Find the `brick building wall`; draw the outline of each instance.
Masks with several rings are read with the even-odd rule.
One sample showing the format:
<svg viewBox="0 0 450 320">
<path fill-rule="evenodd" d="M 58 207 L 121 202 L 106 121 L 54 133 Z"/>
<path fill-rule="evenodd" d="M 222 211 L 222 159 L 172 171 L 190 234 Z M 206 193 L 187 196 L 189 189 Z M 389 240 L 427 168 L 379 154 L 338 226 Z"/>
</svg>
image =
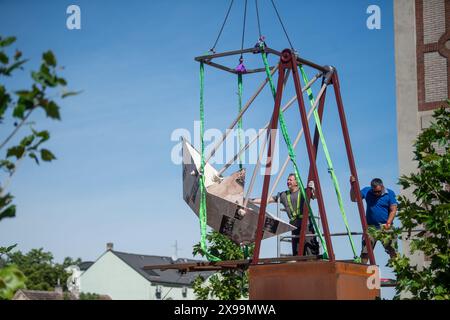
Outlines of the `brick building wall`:
<svg viewBox="0 0 450 320">
<path fill-rule="evenodd" d="M 396 72 L 397 118 L 397 132 L 399 175 L 409 174 L 417 170 L 417 164 L 414 160 L 413 143 L 420 131 L 429 126 L 433 114 L 433 110 L 444 104 L 450 96 L 450 0 L 394 0 L 394 21 Z M 410 256 L 411 261 L 420 267 L 427 263 L 427 259 L 422 253 L 418 252 Z M 404 253 L 408 254 L 410 241 L 403 241 L 402 245 Z M 409 197 L 413 197 L 407 190 L 402 190 L 401 194 Z"/>
<path fill-rule="evenodd" d="M 418 111 L 421 112 L 432 110 L 440 106 L 450 95 L 450 83 L 449 79 L 450 69 L 450 0 L 415 0 L 416 47 L 417 59 L 417 79 L 418 101 Z M 426 126 L 426 121 L 422 121 Z"/>
</svg>

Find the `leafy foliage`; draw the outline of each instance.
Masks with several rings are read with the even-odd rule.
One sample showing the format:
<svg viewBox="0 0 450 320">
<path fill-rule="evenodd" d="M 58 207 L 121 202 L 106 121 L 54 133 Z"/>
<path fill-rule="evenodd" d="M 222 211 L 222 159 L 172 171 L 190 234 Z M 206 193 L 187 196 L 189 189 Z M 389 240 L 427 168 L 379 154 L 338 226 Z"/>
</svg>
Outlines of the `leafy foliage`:
<svg viewBox="0 0 450 320">
<path fill-rule="evenodd" d="M 67 290 L 66 284 L 67 280 L 70 275 L 64 270 L 71 265 L 78 265 L 81 263 L 81 259 L 73 259 L 69 257 L 65 258 L 62 264 L 56 263 L 54 261 L 53 255 L 49 252 L 45 252 L 42 247 L 39 249 L 31 249 L 28 253 L 24 254 L 20 251 L 8 254 L 7 265 L 15 265 L 21 270 L 26 277 L 25 284 L 26 288 L 32 290 L 37 290 L 52 291 L 58 284 L 58 279 L 65 290 Z"/>
<path fill-rule="evenodd" d="M 198 300 L 204 300 L 212 298 L 216 298 L 222 300 L 234 300 L 248 297 L 248 275 L 247 271 L 235 270 L 227 270 L 225 271 L 220 271 L 214 274 L 207 279 L 201 276 L 196 277 L 193 287 Z M 246 258 L 243 249 L 225 236 L 217 232 L 213 231 L 207 234 L 207 241 L 210 243 L 208 249 L 211 254 L 223 260 L 241 260 Z M 200 254 L 203 258 L 206 254 L 201 250 L 200 242 L 194 246 L 193 253 L 195 255 Z M 252 255 L 253 251 L 253 246 L 249 246 L 248 255 Z"/>
<path fill-rule="evenodd" d="M 393 268 L 397 278 L 396 298 L 399 298 L 401 293 L 409 293 L 413 299 L 450 299 L 450 168 L 450 99 L 447 108 L 442 107 L 434 112 L 432 125 L 419 135 L 414 145 L 415 149 L 415 159 L 418 165 L 418 172 L 400 177 L 399 182 L 403 189 L 411 189 L 413 196 L 412 200 L 404 195 L 400 197 L 398 217 L 403 225 L 390 233 L 377 233 L 378 237 L 385 240 L 396 235 L 404 239 L 411 239 L 410 249 L 411 253 L 419 251 L 431 259 L 430 263 L 421 268 L 412 264 L 407 255 L 398 255 L 396 259 L 391 259 L 389 263 Z M 424 229 L 416 235 L 411 236 L 413 230 Z"/>
<path fill-rule="evenodd" d="M 87 293 L 81 292 L 79 296 L 79 300 L 100 300 L 100 295 L 99 295 L 95 293 Z"/>
<path fill-rule="evenodd" d="M 39 165 L 40 161 L 49 162 L 56 159 L 55 155 L 48 149 L 42 148 L 42 144 L 50 139 L 50 133 L 46 130 L 36 130 L 31 123 L 27 122 L 30 117 L 35 110 L 42 110 L 49 119 L 60 120 L 60 108 L 56 100 L 50 97 L 64 98 L 78 93 L 65 90 L 67 81 L 56 73 L 59 69 L 55 55 L 51 51 L 47 51 L 42 54 L 42 60 L 39 70 L 30 72 L 32 82 L 28 88 L 12 92 L 8 91 L 4 84 L 0 82 L 0 124 L 11 123 L 10 133 L 0 140 L 0 150 L 6 148 L 6 154 L 0 157 L 0 172 L 7 177 L 0 179 L 0 221 L 6 218 L 13 218 L 16 214 L 16 206 L 12 203 L 14 196 L 5 192 L 17 168 L 18 163 L 27 157 L 32 159 Z M 2 256 L 10 253 L 12 247 L 0 247 L 0 287 L 0 299 L 9 299 L 16 289 L 23 286 L 25 277 L 18 268 L 12 265 L 4 267 L 5 261 Z M 10 46 L 16 42 L 16 37 L 0 37 L 0 78 L 12 77 L 17 70 L 23 70 L 28 59 L 24 59 L 20 50 L 10 53 Z M 23 126 L 28 126 L 31 131 L 18 141 L 15 137 Z M 27 283 L 34 283 L 33 279 L 26 279 Z"/>
<path fill-rule="evenodd" d="M 6 266 L 7 263 L 9 259 L 9 254 L 11 254 L 12 250 L 17 247 L 17 244 L 6 247 L 0 247 L 0 268 Z"/>
<path fill-rule="evenodd" d="M 0 269 L 0 300 L 5 299 L 9 300 L 13 297 L 16 291 L 24 287 L 25 276 L 24 275 L 17 266 L 13 265 L 9 265 Z"/>
<path fill-rule="evenodd" d="M 8 299 L 6 300 L 12 299 L 12 298 L 17 290 L 23 288 L 25 285 L 25 276 L 17 266 L 13 265 L 7 265 L 7 259 L 5 258 L 16 246 L 16 244 L 11 246 L 5 247 L 0 247 L 0 300 Z M 4 212 L 13 211 L 11 216 L 15 215 L 15 206 L 10 206 L 3 210 L 0 214 L 0 219 L 7 216 Z M 3 201 L 4 197 L 0 199 L 0 201 Z"/>
<path fill-rule="evenodd" d="M 0 300 L 7 299 L 11 299 L 14 295 L 15 291 L 24 287 L 25 277 L 23 273 L 14 265 L 7 265 L 7 260 L 10 253 L 17 245 L 13 245 L 8 247 L 0 247 Z"/>
</svg>

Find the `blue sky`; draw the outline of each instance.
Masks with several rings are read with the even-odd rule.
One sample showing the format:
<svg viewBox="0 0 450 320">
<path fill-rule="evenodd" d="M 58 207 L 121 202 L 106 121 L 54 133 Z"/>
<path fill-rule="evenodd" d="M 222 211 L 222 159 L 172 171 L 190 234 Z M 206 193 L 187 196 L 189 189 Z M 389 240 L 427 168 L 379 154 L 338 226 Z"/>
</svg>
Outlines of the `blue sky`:
<svg viewBox="0 0 450 320">
<path fill-rule="evenodd" d="M 47 146 L 59 160 L 39 167 L 30 161 L 22 164 L 10 187 L 18 207 L 17 217 L 0 223 L 0 245 L 17 243 L 20 250 L 42 247 L 52 252 L 59 261 L 67 255 L 93 261 L 104 251 L 106 242 L 114 242 L 116 250 L 159 255 L 173 255 L 175 239 L 181 249 L 179 256 L 190 257 L 193 244 L 199 240 L 199 221 L 183 201 L 181 193 L 181 167 L 171 162 L 171 150 L 178 142 L 170 140 L 174 129 L 185 128 L 193 133 L 195 120 L 199 118 L 198 64 L 192 58 L 206 52 L 214 41 L 229 3 L 225 1 L 118 1 L 0 1 L 0 29 L 3 35 L 14 35 L 19 38 L 14 47 L 20 48 L 31 60 L 26 69 L 7 81 L 8 88 L 15 89 L 29 85 L 29 72 L 39 64 L 40 54 L 47 49 L 53 50 L 71 89 L 84 91 L 81 95 L 62 101 L 62 122 L 52 122 L 37 112 L 34 116 L 38 129 L 49 129 L 53 137 Z M 290 1 L 279 1 L 278 6 L 293 44 L 301 56 L 323 65 L 334 65 L 339 71 L 342 93 L 361 185 L 368 185 L 372 177 L 381 177 L 387 186 L 397 192 L 398 173 L 396 135 L 394 45 L 392 1 Z M 206 128 L 225 129 L 236 114 L 236 78 L 217 70 L 206 67 Z M 357 209 L 348 199 L 348 168 L 332 90 L 329 91 L 323 125 L 324 131 L 343 192 L 350 224 L 354 230 L 360 230 Z M 260 0 L 261 26 L 269 46 L 281 50 L 288 45 L 269 1 Z M 243 8 L 243 1 L 236 1 L 216 50 L 221 51 L 240 48 Z M 332 232 L 344 230 L 322 153 L 319 151 L 318 163 Z M 257 100 L 244 121 L 244 128 L 259 128 L 268 121 L 273 105 L 268 88 Z M 254 46 L 258 37 L 253 0 L 249 2 L 245 47 Z M 370 30 L 366 27 L 367 7 L 376 3 L 381 9 L 381 30 Z M 81 7 L 81 30 L 68 30 L 66 9 L 71 3 Z M 244 79 L 244 101 L 248 99 L 262 78 L 262 74 Z M 336 239 L 335 248 L 338 258 L 352 258 L 347 240 Z M 298 111 L 294 108 L 286 114 L 291 134 L 295 135 L 299 127 Z M 262 246 L 262 256 L 276 256 L 276 242 L 268 239 Z M 304 147 L 297 149 L 300 167 L 305 175 L 308 162 Z M 376 256 L 381 267 L 386 264 L 387 258 L 381 246 L 376 247 Z M 245 63 L 262 66 L 261 60 L 250 56 Z M 12 128 L 4 124 L 0 129 L 0 136 L 5 136 Z M 382 267 L 382 277 L 390 276 L 389 270 Z M 258 177 L 256 190 L 260 188 L 262 177 Z M 286 154 L 281 144 L 281 159 Z M 356 240 L 358 251 L 361 243 L 357 236 Z M 307 68 L 310 77 L 315 73 Z"/>
</svg>

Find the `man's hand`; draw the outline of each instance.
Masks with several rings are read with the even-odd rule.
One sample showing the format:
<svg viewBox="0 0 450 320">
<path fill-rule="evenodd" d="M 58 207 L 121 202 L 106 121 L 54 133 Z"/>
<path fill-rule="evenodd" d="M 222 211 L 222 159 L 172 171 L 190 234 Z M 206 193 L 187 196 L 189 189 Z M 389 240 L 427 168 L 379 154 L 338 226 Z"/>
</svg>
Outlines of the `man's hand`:
<svg viewBox="0 0 450 320">
<path fill-rule="evenodd" d="M 385 230 L 389 230 L 391 227 L 391 223 L 387 222 L 387 223 L 382 225 L 382 226 Z"/>
<path fill-rule="evenodd" d="M 352 202 L 356 202 L 356 198 L 354 190 L 354 182 L 356 182 L 356 178 L 355 177 L 351 175 L 350 178 L 350 186 L 351 184 L 350 193 L 350 198 Z"/>
<path fill-rule="evenodd" d="M 310 195 L 311 199 L 315 199 L 316 197 L 315 191 L 315 187 L 314 180 L 313 182 L 312 180 L 308 182 L 307 187 L 308 188 L 310 189 Z"/>
</svg>

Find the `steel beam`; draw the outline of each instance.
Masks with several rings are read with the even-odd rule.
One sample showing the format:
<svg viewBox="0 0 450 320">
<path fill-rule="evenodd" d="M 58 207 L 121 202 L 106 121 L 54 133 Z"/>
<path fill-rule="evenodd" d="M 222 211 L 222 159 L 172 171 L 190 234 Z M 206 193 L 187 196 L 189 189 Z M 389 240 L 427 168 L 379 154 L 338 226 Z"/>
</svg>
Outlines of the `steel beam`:
<svg viewBox="0 0 450 320">
<path fill-rule="evenodd" d="M 248 53 L 258 54 L 262 52 L 262 49 L 258 46 L 254 46 L 256 47 L 239 50 L 228 51 L 220 53 L 216 53 L 195 57 L 195 60 L 199 62 L 203 62 L 212 66 L 232 73 L 236 73 L 235 70 L 217 63 L 212 63 L 211 60 L 224 57 L 236 55 L 242 55 Z M 295 58 L 296 63 L 299 65 L 305 65 L 325 73 L 330 70 L 326 66 L 322 66 L 315 63 L 306 59 L 302 58 L 297 55 Z M 264 52 L 275 55 L 281 57 L 282 53 L 269 47 L 265 47 Z M 248 73 L 260 72 L 264 72 L 264 69 L 251 69 Z"/>
<path fill-rule="evenodd" d="M 370 264 L 375 265 L 376 263 L 372 247 L 367 231 L 368 227 L 365 215 L 364 206 L 362 200 L 356 167 L 351 144 L 347 123 L 345 114 L 341 95 L 340 90 L 339 80 L 337 72 L 335 71 L 332 77 L 332 84 L 334 88 L 335 96 L 341 124 L 342 131 L 344 139 L 348 161 L 350 167 L 351 175 L 355 178 L 355 182 L 350 186 L 353 188 L 356 199 L 362 227 L 363 231 L 363 235 L 367 248 Z"/>
<path fill-rule="evenodd" d="M 312 141 L 308 122 L 307 115 L 302 92 L 299 74 L 297 66 L 297 61 L 293 59 L 292 53 L 290 49 L 283 50 L 283 55 L 287 55 L 290 57 L 290 61 L 295 89 L 298 99 L 298 104 L 300 112 L 302 125 L 304 129 L 304 133 L 310 165 L 312 169 L 312 174 L 315 185 L 315 191 L 319 209 L 319 216 L 320 214 L 326 244 L 328 253 L 328 257 L 331 262 L 335 260 L 334 252 L 331 240 L 324 202 L 316 162 L 315 150 Z M 307 198 L 306 201 L 310 201 Z"/>
<path fill-rule="evenodd" d="M 276 129 L 278 128 L 278 124 L 281 102 L 283 91 L 285 76 L 285 71 L 287 67 L 287 62 L 282 55 L 278 68 L 278 81 L 276 94 L 273 112 L 270 127 L 270 143 L 268 147 L 267 158 L 267 162 L 264 179 L 261 200 L 257 229 L 255 239 L 255 245 L 252 264 L 257 264 L 259 258 L 260 248 L 264 230 L 263 230 L 265 219 L 265 215 L 268 199 L 268 194 L 271 176 L 273 151 L 275 147 L 276 139 Z"/>
<path fill-rule="evenodd" d="M 303 209 L 302 225 L 301 226 L 299 241 L 299 246 L 298 255 L 302 256 L 304 253 L 305 236 L 308 228 L 308 223 L 309 213 L 308 206 L 305 202 L 304 206 Z M 319 106 L 317 111 L 319 116 L 320 122 L 322 122 L 323 115 L 326 95 L 326 87 L 321 97 L 319 97 Z M 313 142 L 314 147 L 315 157 L 317 158 L 319 135 L 317 127 L 317 123 L 316 125 Z M 310 163 L 310 165 L 307 184 L 312 179 L 313 175 L 312 167 Z M 309 194 L 307 199 L 311 199 L 311 192 L 308 187 L 307 191 Z"/>
</svg>

